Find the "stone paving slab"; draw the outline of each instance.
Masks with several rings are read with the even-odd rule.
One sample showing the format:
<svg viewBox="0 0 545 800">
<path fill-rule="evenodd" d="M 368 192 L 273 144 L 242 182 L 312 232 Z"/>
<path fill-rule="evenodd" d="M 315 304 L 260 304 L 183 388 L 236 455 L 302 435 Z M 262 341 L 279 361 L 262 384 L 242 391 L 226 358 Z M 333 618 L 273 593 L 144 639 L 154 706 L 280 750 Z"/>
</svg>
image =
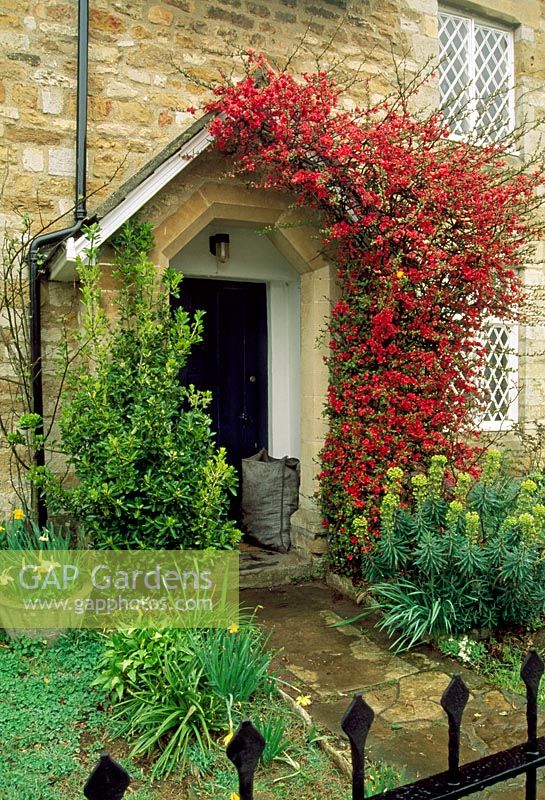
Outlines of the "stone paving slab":
<svg viewBox="0 0 545 800">
<path fill-rule="evenodd" d="M 488 685 L 483 678 L 425 646 L 397 656 L 389 650 L 387 637 L 366 620 L 336 628 L 330 627 L 334 622 L 352 617 L 362 609 L 322 583 L 310 582 L 282 586 L 271 589 L 251 589 L 241 592 L 241 603 L 246 606 L 261 606 L 258 619 L 272 629 L 271 644 L 273 648 L 282 648 L 279 664 L 283 676 L 293 687 L 290 694 L 308 694 L 313 699 L 309 711 L 316 722 L 339 737 L 339 746 L 348 753 L 347 744 L 340 728 L 340 722 L 354 692 L 361 691 L 375 712 L 375 719 L 368 738 L 368 754 L 370 758 L 392 764 L 404 772 L 404 783 L 446 769 L 448 732 L 446 716 L 440 705 L 441 695 L 455 672 L 460 672 L 470 690 L 470 697 L 464 716 L 462 731 L 461 762 L 464 763 L 524 741 L 526 723 L 523 698 L 512 696 Z M 520 779 L 473 796 L 509 800 L 524 796 Z M 542 772 L 541 785 L 545 785 L 545 777 Z"/>
</svg>

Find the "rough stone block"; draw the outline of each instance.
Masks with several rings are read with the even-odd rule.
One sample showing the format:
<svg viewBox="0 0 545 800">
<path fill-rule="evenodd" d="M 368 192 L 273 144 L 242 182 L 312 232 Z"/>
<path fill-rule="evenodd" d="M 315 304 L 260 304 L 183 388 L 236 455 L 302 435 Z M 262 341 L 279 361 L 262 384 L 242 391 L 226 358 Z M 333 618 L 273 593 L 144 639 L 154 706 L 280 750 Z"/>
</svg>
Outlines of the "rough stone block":
<svg viewBox="0 0 545 800">
<path fill-rule="evenodd" d="M 130 35 L 139 40 L 150 38 L 153 35 L 151 30 L 143 25 L 138 24 L 131 27 L 129 31 Z"/>
<path fill-rule="evenodd" d="M 292 547 L 296 550 L 305 552 L 315 556 L 320 556 L 325 554 L 328 550 L 327 538 L 323 537 L 314 537 L 309 535 L 306 531 L 292 527 L 291 532 L 291 537 Z"/>
<path fill-rule="evenodd" d="M 44 158 L 42 150 L 37 148 L 26 148 L 23 152 L 23 167 L 27 170 L 33 172 L 42 172 L 44 168 Z"/>
<path fill-rule="evenodd" d="M 161 111 L 158 118 L 158 123 L 160 127 L 168 126 L 173 124 L 173 118 L 169 112 L 165 111 Z"/>
<path fill-rule="evenodd" d="M 328 547 L 324 529 L 321 523 L 320 513 L 316 509 L 312 509 L 301 507 L 291 516 L 291 534 L 292 544 L 295 549 L 301 550 L 314 555 L 321 555 L 327 552 Z"/>
<path fill-rule="evenodd" d="M 152 119 L 152 113 L 148 105 L 135 101 L 122 102 L 116 103 L 116 115 L 120 120 L 130 122 L 134 124 L 139 123 L 150 123 Z"/>
<path fill-rule="evenodd" d="M 33 53 L 28 53 L 23 51 L 21 52 L 10 52 L 6 54 L 9 60 L 23 62 L 29 64 L 33 66 L 38 66 L 41 62 L 41 57 Z"/>
<path fill-rule="evenodd" d="M 170 26 L 173 21 L 173 13 L 168 9 L 163 6 L 156 5 L 151 7 L 148 12 L 148 20 L 154 24 Z"/>
<path fill-rule="evenodd" d="M 118 16 L 95 8 L 91 8 L 89 15 L 91 35 L 94 31 L 99 31 L 113 34 L 123 32 L 126 30 L 125 25 L 122 19 Z"/>
<path fill-rule="evenodd" d="M 20 116 L 19 111 L 16 107 L 8 106 L 4 106 L 0 111 L 0 116 L 5 118 L 14 120 L 18 120 Z"/>
<path fill-rule="evenodd" d="M 529 42 L 533 43 L 535 39 L 535 34 L 533 28 L 526 25 L 520 25 L 515 28 L 514 35 L 515 41 L 520 41 Z"/>
<path fill-rule="evenodd" d="M 148 85 L 152 85 L 152 74 L 148 71 L 131 68 L 127 70 L 127 75 L 129 79 L 135 82 Z"/>
<path fill-rule="evenodd" d="M 73 148 L 59 147 L 52 147 L 48 149 L 49 163 L 49 174 L 57 176 L 70 176 L 75 174 L 75 152 Z"/>
<path fill-rule="evenodd" d="M 263 18 L 267 18 L 271 16 L 271 11 L 267 6 L 252 2 L 248 3 L 248 11 L 252 14 L 259 17 Z"/>
<path fill-rule="evenodd" d="M 168 61 L 165 57 L 165 48 L 152 44 L 140 44 L 133 48 L 127 53 L 126 60 L 128 65 L 133 66 L 139 69 L 147 67 L 153 70 L 157 70 L 157 65 L 160 64 L 163 70 L 168 70 L 170 66 Z M 157 33 L 154 38 L 154 41 L 158 41 Z"/>
<path fill-rule="evenodd" d="M 97 121 L 106 119 L 110 114 L 113 104 L 113 100 L 100 97 L 90 98 L 90 115 L 92 120 Z"/>
<path fill-rule="evenodd" d="M 207 14 L 208 18 L 229 23 L 236 28 L 240 28 L 246 30 L 251 30 L 254 26 L 254 20 L 247 16 L 226 9 L 212 6 L 208 9 Z"/>
<path fill-rule="evenodd" d="M 63 108 L 64 98 L 64 94 L 62 89 L 55 87 L 49 87 L 41 90 L 41 97 L 40 110 L 47 114 L 57 115 L 60 114 Z"/>
<path fill-rule="evenodd" d="M 19 34 L 7 30 L 0 32 L 0 46 L 2 50 L 10 49 L 19 50 L 24 52 L 30 48 L 30 40 L 28 35 L 24 34 Z"/>
<path fill-rule="evenodd" d="M 106 95 L 111 98 L 120 99 L 134 98 L 138 95 L 138 91 L 133 87 L 121 81 L 117 80 L 118 81 L 109 81 L 106 90 Z"/>
</svg>

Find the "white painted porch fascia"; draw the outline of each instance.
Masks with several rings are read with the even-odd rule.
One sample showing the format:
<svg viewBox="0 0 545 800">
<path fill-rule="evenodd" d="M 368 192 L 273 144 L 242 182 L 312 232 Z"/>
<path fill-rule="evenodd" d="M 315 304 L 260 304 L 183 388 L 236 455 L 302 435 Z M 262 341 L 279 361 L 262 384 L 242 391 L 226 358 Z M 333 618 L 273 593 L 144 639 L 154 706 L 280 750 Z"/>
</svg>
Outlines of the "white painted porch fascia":
<svg viewBox="0 0 545 800">
<path fill-rule="evenodd" d="M 186 168 L 201 153 L 205 150 L 213 139 L 208 128 L 204 128 L 164 162 L 140 184 L 127 194 L 123 200 L 100 220 L 99 244 L 105 241 L 165 186 Z M 66 240 L 50 265 L 50 280 L 68 280 L 74 277 L 77 257 L 85 258 L 84 250 L 89 244 L 84 234 L 77 237 L 71 237 Z"/>
</svg>

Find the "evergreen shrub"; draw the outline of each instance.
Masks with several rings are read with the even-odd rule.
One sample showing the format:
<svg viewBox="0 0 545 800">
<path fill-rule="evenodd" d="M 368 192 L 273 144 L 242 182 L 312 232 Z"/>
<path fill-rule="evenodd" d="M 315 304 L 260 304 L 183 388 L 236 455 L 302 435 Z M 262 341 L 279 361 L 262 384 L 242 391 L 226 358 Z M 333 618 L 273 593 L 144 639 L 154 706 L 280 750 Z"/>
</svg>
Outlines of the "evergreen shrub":
<svg viewBox="0 0 545 800">
<path fill-rule="evenodd" d="M 207 409 L 211 394 L 181 384 L 180 373 L 202 333 L 202 311 L 191 317 L 181 306 L 173 312 L 169 299 L 180 292 L 181 275 L 167 269 L 159 281 L 155 266 L 147 256 L 154 243 L 149 224 L 127 222 L 113 243 L 116 253 L 114 275 L 121 286 L 116 298 L 117 318 L 113 322 L 104 314 L 100 284 L 100 269 L 94 244 L 99 229 L 91 227 L 88 259 L 79 263 L 83 311 L 82 356 L 69 375 L 60 419 L 61 447 L 78 480 L 77 486 L 66 488 L 49 470 L 34 470 L 33 479 L 42 487 L 53 510 L 66 510 L 79 520 L 86 536 L 96 548 L 232 548 L 241 536 L 234 523 L 228 519 L 229 494 L 236 490 L 236 473 L 227 463 L 225 450 L 216 446 Z"/>
</svg>

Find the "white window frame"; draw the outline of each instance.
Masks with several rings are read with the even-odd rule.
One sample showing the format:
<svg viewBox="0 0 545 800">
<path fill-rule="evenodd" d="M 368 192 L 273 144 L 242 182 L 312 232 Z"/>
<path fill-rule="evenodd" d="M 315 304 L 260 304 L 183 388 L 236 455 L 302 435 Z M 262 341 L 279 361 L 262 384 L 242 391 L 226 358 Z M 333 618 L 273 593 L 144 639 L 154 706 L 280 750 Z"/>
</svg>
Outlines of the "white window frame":
<svg viewBox="0 0 545 800">
<path fill-rule="evenodd" d="M 438 9 L 438 22 L 441 15 L 465 20 L 470 22 L 468 53 L 468 64 L 469 74 L 468 91 L 470 96 L 468 110 L 469 130 L 467 134 L 451 132 L 450 136 L 453 140 L 462 141 L 466 138 L 474 135 L 478 122 L 477 99 L 475 92 L 475 77 L 476 73 L 475 58 L 476 51 L 475 30 L 476 25 L 509 34 L 508 39 L 508 68 L 509 72 L 508 101 L 508 112 L 509 116 L 508 127 L 509 133 L 515 129 L 515 88 L 514 29 L 510 26 L 488 20 L 475 14 L 465 13 L 448 6 L 440 5 Z M 485 136 L 484 143 L 494 142 L 494 136 Z M 443 55 L 439 49 L 439 58 Z"/>
<path fill-rule="evenodd" d="M 490 318 L 485 325 L 485 331 L 487 327 L 494 325 L 501 326 L 508 329 L 509 337 L 506 370 L 509 377 L 509 387 L 508 391 L 509 401 L 506 416 L 501 420 L 484 420 L 485 411 L 479 423 L 481 430 L 485 432 L 504 431 L 511 429 L 513 425 L 517 423 L 519 418 L 518 399 L 520 390 L 519 381 L 519 358 L 518 354 L 519 324 L 495 318 Z M 485 332 L 485 341 L 488 337 Z"/>
</svg>

